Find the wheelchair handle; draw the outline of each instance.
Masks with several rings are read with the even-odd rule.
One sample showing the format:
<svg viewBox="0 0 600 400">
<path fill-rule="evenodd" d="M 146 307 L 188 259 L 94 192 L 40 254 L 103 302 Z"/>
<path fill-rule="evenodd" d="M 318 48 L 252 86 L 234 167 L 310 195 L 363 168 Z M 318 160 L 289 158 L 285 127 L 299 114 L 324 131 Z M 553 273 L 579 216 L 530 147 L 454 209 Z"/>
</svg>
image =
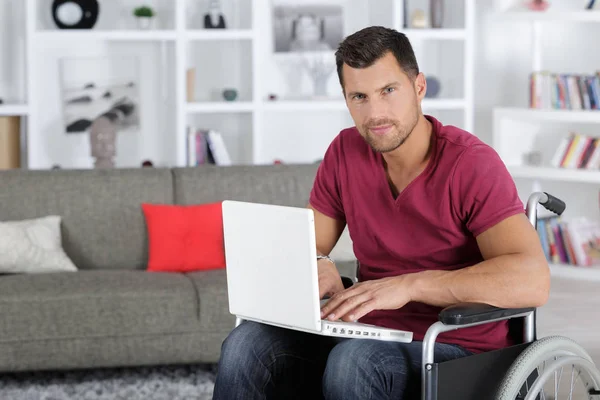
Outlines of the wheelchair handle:
<svg viewBox="0 0 600 400">
<path fill-rule="evenodd" d="M 558 198 L 551 195 L 545 192 L 544 193 L 547 198 L 544 202 L 541 198 L 539 203 L 548 210 L 553 212 L 558 215 L 561 215 L 564 211 L 567 205 L 563 201 Z"/>
<path fill-rule="evenodd" d="M 548 210 L 560 216 L 566 209 L 566 204 L 560 199 L 545 192 L 535 192 L 530 195 L 527 204 L 527 208 L 526 212 L 529 219 L 533 226 L 537 228 L 537 205 L 538 203 Z"/>
</svg>

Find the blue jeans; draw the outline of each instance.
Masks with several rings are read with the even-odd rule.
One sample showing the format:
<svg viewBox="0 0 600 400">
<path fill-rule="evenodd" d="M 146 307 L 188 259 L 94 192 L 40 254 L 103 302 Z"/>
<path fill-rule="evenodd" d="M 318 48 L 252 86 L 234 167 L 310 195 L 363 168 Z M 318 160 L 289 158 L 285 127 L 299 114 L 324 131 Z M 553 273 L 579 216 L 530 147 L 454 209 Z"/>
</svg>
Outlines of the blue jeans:
<svg viewBox="0 0 600 400">
<path fill-rule="evenodd" d="M 223 343 L 213 398 L 217 400 L 244 399 L 324 399 L 328 400 L 341 399 L 387 399 L 402 400 L 416 398 L 420 395 L 422 342 L 400 343 L 363 339 L 341 339 L 307 333 L 246 321 L 233 330 Z M 434 355 L 436 363 L 472 354 L 459 346 L 436 343 Z"/>
</svg>

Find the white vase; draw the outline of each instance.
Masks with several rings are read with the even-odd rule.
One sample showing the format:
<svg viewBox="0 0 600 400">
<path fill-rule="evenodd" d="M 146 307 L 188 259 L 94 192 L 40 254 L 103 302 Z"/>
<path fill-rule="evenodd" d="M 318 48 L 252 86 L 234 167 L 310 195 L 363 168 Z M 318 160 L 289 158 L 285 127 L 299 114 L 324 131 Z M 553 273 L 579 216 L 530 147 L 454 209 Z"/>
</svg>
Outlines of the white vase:
<svg viewBox="0 0 600 400">
<path fill-rule="evenodd" d="M 148 30 L 146 29 L 151 29 L 153 22 L 153 18 L 151 17 L 137 17 L 137 24 L 139 29 Z"/>
</svg>

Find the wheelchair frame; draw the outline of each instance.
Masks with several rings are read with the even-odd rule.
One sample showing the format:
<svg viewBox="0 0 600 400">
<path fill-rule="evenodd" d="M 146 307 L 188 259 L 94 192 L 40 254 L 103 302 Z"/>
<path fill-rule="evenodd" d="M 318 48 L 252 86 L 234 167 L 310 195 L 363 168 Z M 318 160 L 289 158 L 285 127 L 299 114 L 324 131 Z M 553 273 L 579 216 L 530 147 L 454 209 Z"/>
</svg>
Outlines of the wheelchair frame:
<svg viewBox="0 0 600 400">
<path fill-rule="evenodd" d="M 504 309 L 484 304 L 469 303 L 453 305 L 444 309 L 439 315 L 439 321 L 429 327 L 423 340 L 421 383 L 421 400 L 478 400 L 495 399 L 497 390 L 508 370 L 520 354 L 537 339 L 536 330 L 536 308 Z M 520 319 L 521 323 L 512 325 L 522 329 L 522 342 L 506 348 L 439 363 L 434 363 L 434 342 L 440 333 L 498 321 Z M 526 214 L 533 227 L 537 230 L 537 205 L 540 204 L 557 215 L 561 215 L 566 205 L 560 200 L 544 192 L 533 192 L 527 201 Z M 465 380 L 464 376 L 469 376 L 470 380 Z M 533 375 L 529 377 L 537 378 Z"/>
<path fill-rule="evenodd" d="M 497 390 L 508 370 L 523 351 L 536 340 L 536 308 L 505 309 L 479 303 L 463 303 L 450 306 L 442 310 L 439 315 L 439 321 L 429 326 L 422 343 L 421 400 L 495 400 Z M 521 335 L 516 344 L 505 348 L 438 363 L 434 362 L 434 353 L 435 341 L 441 333 L 488 323 L 514 319 L 513 325 L 509 327 L 511 333 Z M 526 214 L 533 227 L 537 229 L 537 205 L 539 204 L 558 215 L 564 211 L 565 205 L 562 201 L 544 192 L 534 192 L 529 197 L 526 208 Z M 349 288 L 353 283 L 349 278 L 343 277 L 344 286 Z M 470 376 L 469 380 L 465 382 L 464 376 Z M 357 263 L 357 277 L 359 267 Z"/>
</svg>

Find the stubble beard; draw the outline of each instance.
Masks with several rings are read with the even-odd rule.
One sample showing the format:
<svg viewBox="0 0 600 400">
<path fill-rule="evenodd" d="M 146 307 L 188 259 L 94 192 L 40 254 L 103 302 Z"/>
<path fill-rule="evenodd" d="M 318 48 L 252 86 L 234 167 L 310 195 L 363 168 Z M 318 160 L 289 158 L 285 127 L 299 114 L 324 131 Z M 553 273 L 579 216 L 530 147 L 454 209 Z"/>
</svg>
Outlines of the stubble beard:
<svg viewBox="0 0 600 400">
<path fill-rule="evenodd" d="M 374 151 L 381 153 L 390 152 L 400 147 L 407 140 L 414 129 L 418 121 L 418 113 L 415 108 L 415 112 L 410 121 L 403 124 L 396 120 L 384 119 L 371 120 L 362 126 L 360 130 L 363 137 Z M 370 128 L 376 126 L 381 126 L 384 125 L 392 125 L 391 131 L 382 136 L 371 133 Z"/>
</svg>

